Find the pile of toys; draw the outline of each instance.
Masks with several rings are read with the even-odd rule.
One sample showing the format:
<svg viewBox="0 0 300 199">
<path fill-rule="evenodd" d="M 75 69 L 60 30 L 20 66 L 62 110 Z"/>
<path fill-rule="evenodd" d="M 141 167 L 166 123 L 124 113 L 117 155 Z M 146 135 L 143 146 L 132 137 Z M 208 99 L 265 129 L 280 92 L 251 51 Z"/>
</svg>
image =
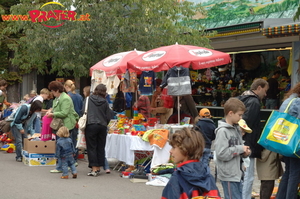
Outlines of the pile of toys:
<svg viewBox="0 0 300 199">
<path fill-rule="evenodd" d="M 134 115 L 133 119 L 129 119 L 126 115 L 122 114 L 117 114 L 117 119 L 111 120 L 109 124 L 108 123 L 109 133 L 112 134 L 118 134 L 131 135 L 138 136 L 142 137 L 147 130 L 154 127 L 158 119 L 154 118 L 149 118 L 148 121 L 144 118 L 142 114 L 136 112 L 138 111 L 134 110 Z"/>
<path fill-rule="evenodd" d="M 8 134 L 6 133 L 2 133 L 0 136 L 0 142 L 2 146 L 1 145 L 1 150 L 8 152 L 6 153 L 11 153 L 15 152 L 16 146 L 15 148 L 15 144 L 12 143 L 12 139 L 8 137 Z"/>
</svg>

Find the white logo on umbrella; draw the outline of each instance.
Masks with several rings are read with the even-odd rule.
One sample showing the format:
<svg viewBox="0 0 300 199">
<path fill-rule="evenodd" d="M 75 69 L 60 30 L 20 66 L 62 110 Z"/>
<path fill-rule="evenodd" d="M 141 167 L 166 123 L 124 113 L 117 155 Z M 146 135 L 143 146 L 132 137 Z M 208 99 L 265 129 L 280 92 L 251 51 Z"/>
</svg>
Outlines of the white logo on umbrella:
<svg viewBox="0 0 300 199">
<path fill-rule="evenodd" d="M 146 54 L 141 58 L 145 61 L 153 61 L 158 59 L 162 57 L 166 54 L 166 51 L 156 51 L 152 52 Z"/>
<path fill-rule="evenodd" d="M 202 49 L 196 49 L 192 50 L 189 50 L 189 53 L 192 55 L 200 57 L 207 57 L 212 55 L 212 52 L 208 50 Z"/>
<path fill-rule="evenodd" d="M 107 67 L 111 67 L 112 66 L 118 62 L 124 57 L 120 55 L 118 55 L 110 57 L 103 61 L 103 66 Z"/>
</svg>

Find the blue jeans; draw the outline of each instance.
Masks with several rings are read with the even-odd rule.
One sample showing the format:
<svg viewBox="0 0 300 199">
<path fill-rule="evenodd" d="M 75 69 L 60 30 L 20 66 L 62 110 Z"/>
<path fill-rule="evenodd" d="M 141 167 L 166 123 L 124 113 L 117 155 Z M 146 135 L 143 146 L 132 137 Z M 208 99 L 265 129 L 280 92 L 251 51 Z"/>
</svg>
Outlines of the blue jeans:
<svg viewBox="0 0 300 199">
<path fill-rule="evenodd" d="M 253 158 L 249 157 L 250 161 L 249 167 L 246 169 L 244 177 L 243 188 L 243 199 L 251 199 L 252 195 L 252 189 L 255 173 L 254 175 L 254 170 L 255 158 Z"/>
<path fill-rule="evenodd" d="M 275 108 L 277 105 L 277 99 L 266 99 L 266 105 L 265 103 L 266 109 L 275 109 Z"/>
<path fill-rule="evenodd" d="M 240 182 L 221 181 L 223 189 L 224 195 L 224 199 L 242 199 L 242 183 Z"/>
<path fill-rule="evenodd" d="M 103 166 L 104 170 L 110 169 L 109 166 L 108 162 L 106 157 L 105 156 L 104 168 Z"/>
<path fill-rule="evenodd" d="M 16 153 L 16 159 L 22 158 L 23 141 L 24 138 L 27 138 L 27 133 L 21 134 L 19 129 L 18 129 L 14 124 L 11 128 L 12 133 L 15 139 Z"/>
<path fill-rule="evenodd" d="M 280 182 L 276 198 L 281 199 L 297 199 L 297 191 L 298 185 L 300 182 L 300 159 L 298 158 L 284 157 L 285 167 L 285 171 Z"/>
<path fill-rule="evenodd" d="M 35 121 L 34 128 L 35 133 L 41 133 L 41 118 L 37 117 L 36 117 Z"/>
<path fill-rule="evenodd" d="M 205 165 L 209 165 L 211 152 L 211 149 L 207 148 L 204 148 L 203 154 L 201 158 L 200 157 L 200 161 L 204 163 Z"/>
<path fill-rule="evenodd" d="M 77 174 L 77 171 L 75 165 L 75 161 L 73 155 L 67 155 L 69 156 L 58 158 L 61 160 L 62 168 L 63 173 L 62 176 L 68 176 L 68 167 L 72 168 L 71 169 L 72 174 Z"/>
</svg>

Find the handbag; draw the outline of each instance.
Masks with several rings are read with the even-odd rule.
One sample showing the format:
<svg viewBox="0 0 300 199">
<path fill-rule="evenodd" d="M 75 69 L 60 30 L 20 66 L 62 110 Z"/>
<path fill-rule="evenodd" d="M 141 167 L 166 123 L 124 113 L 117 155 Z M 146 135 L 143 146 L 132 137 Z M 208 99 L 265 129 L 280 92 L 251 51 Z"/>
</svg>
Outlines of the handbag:
<svg viewBox="0 0 300 199">
<path fill-rule="evenodd" d="M 63 120 L 60 118 L 53 118 L 52 122 L 51 120 L 50 126 L 53 130 L 57 130 L 61 127 L 63 126 Z"/>
<path fill-rule="evenodd" d="M 76 148 L 86 149 L 86 142 L 85 135 L 84 131 L 79 130 L 78 136 L 77 137 L 77 141 Z"/>
<path fill-rule="evenodd" d="M 84 131 L 86 126 L 87 118 L 87 114 L 88 102 L 89 98 L 87 96 L 86 100 L 85 109 L 83 116 L 79 118 L 78 122 L 78 126 L 81 131 Z"/>
<path fill-rule="evenodd" d="M 288 114 L 288 110 L 291 103 L 296 99 L 292 99 L 289 103 L 287 107 L 284 112 L 272 111 L 272 112 L 264 128 L 260 138 L 257 143 L 269 150 L 280 154 L 284 156 L 296 158 L 300 158 L 300 135 L 299 130 L 300 121 L 299 119 Z"/>
</svg>

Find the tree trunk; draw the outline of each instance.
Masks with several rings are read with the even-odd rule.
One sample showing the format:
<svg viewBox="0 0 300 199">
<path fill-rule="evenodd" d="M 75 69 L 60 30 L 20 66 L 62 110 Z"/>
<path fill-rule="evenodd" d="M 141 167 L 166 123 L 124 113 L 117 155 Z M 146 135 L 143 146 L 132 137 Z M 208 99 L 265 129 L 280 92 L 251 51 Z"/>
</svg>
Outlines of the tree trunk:
<svg viewBox="0 0 300 199">
<path fill-rule="evenodd" d="M 21 98 L 20 93 L 20 83 L 16 81 L 13 85 L 9 85 L 7 88 L 7 101 L 11 103 L 12 102 L 19 102 Z M 12 64 L 10 61 L 9 67 L 9 71 L 12 72 L 17 72 L 19 71 L 18 66 L 12 65 Z M 8 56 L 9 60 L 14 57 L 14 51 L 9 51 Z"/>
</svg>

